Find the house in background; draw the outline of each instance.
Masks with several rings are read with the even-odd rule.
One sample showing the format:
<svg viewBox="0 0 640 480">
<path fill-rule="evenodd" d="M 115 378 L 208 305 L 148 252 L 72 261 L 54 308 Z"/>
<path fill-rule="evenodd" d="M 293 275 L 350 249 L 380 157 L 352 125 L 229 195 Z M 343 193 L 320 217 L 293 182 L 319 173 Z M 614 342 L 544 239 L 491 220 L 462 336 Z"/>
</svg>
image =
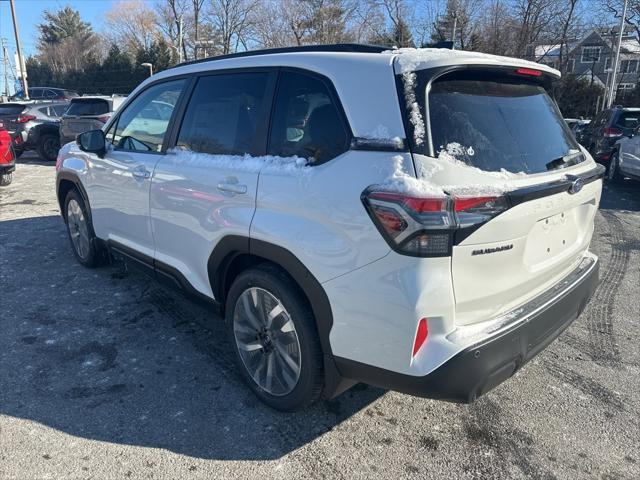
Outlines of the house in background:
<svg viewBox="0 0 640 480">
<path fill-rule="evenodd" d="M 605 30 L 591 30 L 582 39 L 571 41 L 564 47 L 565 51 L 564 58 L 567 63 L 565 75 L 573 75 L 579 78 L 583 78 L 604 88 L 612 81 L 612 72 L 615 55 L 615 46 L 617 42 L 617 29 Z M 629 32 L 625 31 L 622 39 L 618 72 L 615 82 L 618 95 L 624 95 L 626 91 L 632 91 L 638 83 L 640 56 L 640 43 L 637 37 Z M 559 69 L 560 44 L 533 45 L 529 50 L 530 55 L 535 61 Z"/>
</svg>

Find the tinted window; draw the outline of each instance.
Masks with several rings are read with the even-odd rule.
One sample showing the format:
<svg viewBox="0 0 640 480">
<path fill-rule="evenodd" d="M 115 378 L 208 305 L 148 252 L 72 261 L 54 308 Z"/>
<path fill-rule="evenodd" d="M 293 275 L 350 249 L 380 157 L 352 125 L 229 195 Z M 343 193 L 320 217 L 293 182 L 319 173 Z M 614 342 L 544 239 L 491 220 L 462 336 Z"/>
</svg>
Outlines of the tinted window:
<svg viewBox="0 0 640 480">
<path fill-rule="evenodd" d="M 51 107 L 52 112 L 51 113 L 52 116 L 62 116 L 69 107 L 69 105 L 56 105 Z"/>
<path fill-rule="evenodd" d="M 3 104 L 0 103 L 0 115 L 17 115 L 19 114 L 24 110 L 25 106 L 21 105 Z"/>
<path fill-rule="evenodd" d="M 50 107 L 39 108 L 39 112 L 47 116 L 49 116 L 50 115 L 49 108 Z"/>
<path fill-rule="evenodd" d="M 318 78 L 300 73 L 284 71 L 280 76 L 269 145 L 269 154 L 279 156 L 298 156 L 319 162 L 323 162 L 335 157 L 347 150 L 349 137 L 341 116 L 331 97 L 327 86 Z"/>
<path fill-rule="evenodd" d="M 263 117 L 262 109 L 268 73 L 255 72 L 212 76 L 200 78 L 195 88 L 184 117 L 177 145 L 198 152 L 217 154 L 237 154 L 252 153 L 255 142 L 255 134 L 258 123 Z"/>
<path fill-rule="evenodd" d="M 79 100 L 72 100 L 71 104 L 66 112 L 67 115 L 74 116 L 95 116 L 102 115 L 109 113 L 110 109 L 108 101 L 100 99 L 86 99 L 82 100 L 78 99 Z"/>
<path fill-rule="evenodd" d="M 578 145 L 559 112 L 556 105 L 542 86 L 530 83 L 520 83 L 511 80 L 469 79 L 452 79 L 433 82 L 429 96 L 429 116 L 434 152 L 453 147 L 458 159 L 472 166 L 488 171 L 498 171 L 505 169 L 511 172 L 538 173 L 575 163 L 584 159 L 581 154 L 575 155 Z M 464 148 L 456 148 L 454 144 L 459 144 Z"/>
<path fill-rule="evenodd" d="M 150 87 L 134 99 L 119 116 L 113 139 L 115 147 L 122 150 L 129 150 L 145 152 L 160 152 L 173 110 L 178 101 L 184 85 L 185 80 L 176 80 L 169 82 L 158 84 Z"/>
<path fill-rule="evenodd" d="M 43 92 L 43 90 L 39 88 L 35 88 L 33 89 L 29 89 L 29 96 L 33 99 L 35 99 L 42 98 Z"/>
<path fill-rule="evenodd" d="M 635 112 L 621 112 L 616 121 L 616 126 L 625 129 L 635 129 L 638 125 L 640 121 L 640 111 Z"/>
</svg>

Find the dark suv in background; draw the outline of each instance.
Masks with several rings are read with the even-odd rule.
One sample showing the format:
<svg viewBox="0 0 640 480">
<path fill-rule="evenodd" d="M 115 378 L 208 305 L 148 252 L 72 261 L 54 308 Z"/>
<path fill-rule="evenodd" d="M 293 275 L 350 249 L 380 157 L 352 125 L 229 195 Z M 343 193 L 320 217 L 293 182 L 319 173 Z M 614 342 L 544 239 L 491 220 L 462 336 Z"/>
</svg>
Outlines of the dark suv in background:
<svg viewBox="0 0 640 480">
<path fill-rule="evenodd" d="M 33 103 L 29 102 L 21 103 L 10 103 L 0 104 L 0 117 L 13 140 L 15 152 L 17 157 L 27 150 L 36 150 L 43 160 L 55 161 L 60 146 L 59 135 L 59 119 L 69 106 L 69 102 Z"/>
<path fill-rule="evenodd" d="M 60 88 L 50 87 L 31 87 L 28 90 L 30 100 L 67 101 L 80 95 L 77 92 Z M 24 99 L 24 95 L 22 91 L 18 91 L 11 99 L 19 101 Z"/>
<path fill-rule="evenodd" d="M 580 139 L 583 146 L 588 149 L 591 154 L 596 161 L 608 166 L 615 143 L 624 136 L 629 136 L 633 134 L 636 128 L 640 123 L 640 108 L 629 108 L 616 107 L 602 111 L 596 116 Z"/>
</svg>

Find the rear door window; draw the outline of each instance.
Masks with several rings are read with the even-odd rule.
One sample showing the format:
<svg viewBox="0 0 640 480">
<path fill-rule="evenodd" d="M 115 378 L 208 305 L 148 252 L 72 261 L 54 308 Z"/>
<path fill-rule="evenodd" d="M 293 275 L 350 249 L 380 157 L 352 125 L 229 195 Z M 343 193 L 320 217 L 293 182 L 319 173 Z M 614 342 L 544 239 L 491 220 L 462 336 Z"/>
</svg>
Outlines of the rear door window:
<svg viewBox="0 0 640 480">
<path fill-rule="evenodd" d="M 184 117 L 176 146 L 202 153 L 236 155 L 240 155 L 257 151 L 256 131 L 261 121 L 264 121 L 265 97 L 269 73 L 265 72 L 248 72 L 244 73 L 224 74 L 199 78 L 192 95 Z M 162 115 L 160 106 L 157 114 Z"/>
<path fill-rule="evenodd" d="M 577 143 L 563 119 L 556 105 L 541 85 L 508 78 L 475 78 L 446 76 L 432 84 L 429 96 L 429 118 L 434 152 L 448 151 L 467 164 L 489 172 L 504 169 L 513 173 L 522 172 L 533 174 L 568 166 L 584 160 Z"/>
<path fill-rule="evenodd" d="M 321 163 L 331 159 L 345 152 L 349 147 L 349 133 L 337 106 L 333 100 L 328 87 L 321 79 L 304 73 L 283 71 L 280 76 L 272 121 L 268 153 L 272 155 L 285 157 L 297 156 Z"/>
<path fill-rule="evenodd" d="M 66 113 L 68 116 L 97 116 L 109 113 L 110 110 L 108 101 L 100 99 L 87 99 L 83 100 L 78 100 L 72 101 Z"/>
</svg>

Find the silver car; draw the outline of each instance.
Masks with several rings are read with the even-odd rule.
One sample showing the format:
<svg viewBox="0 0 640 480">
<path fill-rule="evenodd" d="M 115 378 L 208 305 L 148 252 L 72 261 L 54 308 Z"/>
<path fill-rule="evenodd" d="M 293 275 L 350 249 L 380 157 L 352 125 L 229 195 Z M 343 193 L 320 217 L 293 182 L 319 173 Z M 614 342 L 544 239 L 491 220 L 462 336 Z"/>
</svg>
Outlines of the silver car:
<svg viewBox="0 0 640 480">
<path fill-rule="evenodd" d="M 74 141 L 77 135 L 90 130 L 101 129 L 109 119 L 113 113 L 122 103 L 126 97 L 122 96 L 114 95 L 112 96 L 88 96 L 78 97 L 71 100 L 69 108 L 64 114 L 60 123 L 60 144 L 63 145 L 69 142 Z"/>
<path fill-rule="evenodd" d="M 633 178 L 640 181 L 640 125 L 634 129 L 632 133 L 616 142 L 607 174 L 607 180 L 614 182 L 620 182 L 625 177 Z"/>
</svg>

